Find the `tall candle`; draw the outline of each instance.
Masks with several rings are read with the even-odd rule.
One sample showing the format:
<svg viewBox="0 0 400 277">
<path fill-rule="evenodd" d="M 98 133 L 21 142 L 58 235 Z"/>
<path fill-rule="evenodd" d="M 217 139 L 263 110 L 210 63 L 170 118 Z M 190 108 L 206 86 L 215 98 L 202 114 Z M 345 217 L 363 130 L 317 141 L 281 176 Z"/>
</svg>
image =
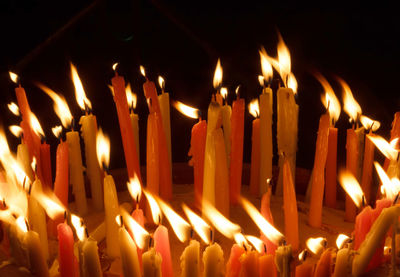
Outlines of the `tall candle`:
<svg viewBox="0 0 400 277">
<path fill-rule="evenodd" d="M 140 146 L 139 139 L 139 123 L 138 125 L 139 118 L 138 114 L 135 113 L 134 110 L 136 108 L 137 100 L 137 95 L 132 92 L 130 84 L 128 82 L 126 89 L 126 95 L 129 108 L 129 114 L 133 131 L 134 139 L 135 139 L 136 151 L 138 159 L 140 166 L 140 149 L 139 144 Z"/>
<path fill-rule="evenodd" d="M 40 149 L 40 158 L 41 156 L 40 163 L 41 161 L 40 167 L 42 171 L 43 179 L 44 183 L 47 187 L 52 188 L 53 181 L 52 180 L 52 171 L 51 164 L 50 149 L 50 145 L 44 140 L 42 144 L 41 142 Z"/>
<path fill-rule="evenodd" d="M 155 195 L 159 195 L 159 161 L 158 148 L 159 146 L 157 132 L 158 132 L 157 128 L 156 117 L 155 113 L 150 113 L 147 120 L 147 143 L 146 148 L 147 146 L 146 157 L 146 176 L 147 190 L 151 193 Z M 149 208 L 150 208 L 147 204 L 147 211 L 146 213 L 149 217 L 151 214 Z"/>
<path fill-rule="evenodd" d="M 299 247 L 299 240 L 298 219 L 298 215 L 296 195 L 294 184 L 292 179 L 292 175 L 290 171 L 290 167 L 288 161 L 285 161 L 283 167 L 283 199 L 284 203 L 283 203 L 285 222 L 285 235 L 289 244 L 291 244 L 293 251 L 297 251 Z"/>
<path fill-rule="evenodd" d="M 311 178 L 311 197 L 310 204 L 309 217 L 308 221 L 311 226 L 317 228 L 321 227 L 322 221 L 322 209 L 324 190 L 325 165 L 327 156 L 328 147 L 329 125 L 330 118 L 328 113 L 324 113 L 320 118 L 315 154 L 313 173 Z"/>
<path fill-rule="evenodd" d="M 226 156 L 223 133 L 221 128 L 217 128 L 219 129 L 214 130 L 215 157 L 216 164 L 215 171 L 215 206 L 224 216 L 229 217 L 229 207 L 230 209 L 229 200 L 229 193 L 231 188 L 229 185 L 229 177 L 228 168 Z M 231 167 L 234 163 L 232 159 Z"/>
<path fill-rule="evenodd" d="M 205 249 L 203 253 L 204 273 L 204 277 L 220 277 L 225 276 L 224 263 L 224 256 L 223 251 L 219 244 L 217 243 L 213 243 L 208 246 Z"/>
<path fill-rule="evenodd" d="M 160 75 L 158 79 L 162 92 L 158 97 L 160 108 L 162 123 L 165 134 L 166 144 L 168 152 L 170 170 L 171 172 L 171 177 L 172 175 L 172 162 L 171 141 L 171 137 L 170 116 L 170 106 L 169 93 L 165 91 L 165 82 L 164 80 Z"/>
<path fill-rule="evenodd" d="M 169 241 L 168 230 L 165 226 L 161 225 L 159 225 L 154 233 L 153 237 L 154 239 L 154 244 L 155 250 L 159 253 L 160 253 L 162 259 L 161 268 L 162 276 L 168 277 L 169 276 L 173 276 L 173 272 L 171 256 L 170 244 Z"/>
<path fill-rule="evenodd" d="M 259 118 L 255 118 L 252 123 L 252 145 L 251 156 L 250 179 L 250 191 L 252 195 L 256 196 L 260 195 L 260 155 L 261 157 L 260 150 L 260 120 Z"/>
<path fill-rule="evenodd" d="M 230 105 L 228 105 L 227 100 L 228 92 L 227 88 L 224 87 L 220 89 L 220 94 L 217 94 L 222 96 L 224 100 L 224 105 L 220 104 L 221 106 L 221 111 L 222 121 L 224 140 L 228 169 L 230 165 L 231 145 L 231 121 L 232 109 Z"/>
<path fill-rule="evenodd" d="M 41 246 L 41 242 L 38 234 L 34 231 L 30 230 L 31 231 L 28 231 L 25 237 L 27 249 L 30 265 L 31 273 L 35 276 L 47 277 L 50 276 L 49 273 L 45 255 Z"/>
<path fill-rule="evenodd" d="M 200 243 L 194 239 L 190 240 L 189 244 L 184 250 L 180 258 L 181 274 L 182 277 L 196 277 L 201 276 L 200 271 Z"/>
<path fill-rule="evenodd" d="M 75 263 L 74 248 L 74 241 L 72 229 L 66 223 L 62 223 L 57 226 L 58 233 L 59 255 L 59 270 L 61 277 L 73 277 L 77 276 L 76 273 Z"/>
<path fill-rule="evenodd" d="M 120 256 L 120 251 L 118 241 L 118 236 L 119 228 L 117 222 L 114 220 L 119 213 L 118 197 L 113 177 L 110 175 L 106 174 L 104 181 L 104 207 L 105 211 L 106 233 L 106 241 L 107 247 L 106 251 L 109 257 L 116 258 Z"/>
<path fill-rule="evenodd" d="M 131 237 L 123 226 L 120 226 L 118 233 L 118 239 L 121 256 L 122 266 L 123 272 L 123 276 L 128 277 L 128 276 L 137 277 L 141 276 L 141 270 L 138 257 L 136 246 L 134 242 Z"/>
</svg>

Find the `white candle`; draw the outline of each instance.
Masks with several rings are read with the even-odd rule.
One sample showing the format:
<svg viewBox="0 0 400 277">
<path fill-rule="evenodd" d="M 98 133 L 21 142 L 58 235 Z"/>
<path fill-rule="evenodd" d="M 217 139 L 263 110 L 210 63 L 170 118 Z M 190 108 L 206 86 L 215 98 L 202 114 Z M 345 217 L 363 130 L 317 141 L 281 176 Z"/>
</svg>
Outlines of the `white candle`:
<svg viewBox="0 0 400 277">
<path fill-rule="evenodd" d="M 181 275 L 183 277 L 195 277 L 200 276 L 200 244 L 199 242 L 195 240 L 191 240 L 189 244 L 184 250 L 180 258 L 181 264 L 180 262 L 182 272 Z"/>
<path fill-rule="evenodd" d="M 151 249 L 144 253 L 142 257 L 143 277 L 161 277 L 161 266 L 162 260 L 161 255 L 157 252 L 156 252 L 154 248 L 151 248 Z"/>
<path fill-rule="evenodd" d="M 42 250 L 41 243 L 38 233 L 34 231 L 28 231 L 25 236 L 25 241 L 27 249 L 28 257 L 29 257 L 30 269 L 31 272 L 34 276 L 47 277 L 49 276 L 48 265 L 47 267 L 46 259 Z"/>
<path fill-rule="evenodd" d="M 118 238 L 122 264 L 123 276 L 128 277 L 133 277 L 137 276 L 137 277 L 141 276 L 141 271 L 137 252 L 137 248 L 134 242 L 131 237 L 127 231 L 124 227 L 120 227 L 118 233 Z"/>
<path fill-rule="evenodd" d="M 287 245 L 289 246 L 279 246 L 276 251 L 275 254 L 275 263 L 277 267 L 278 272 L 279 272 L 281 277 L 287 277 L 291 276 L 290 261 L 291 263 L 292 256 L 291 258 L 292 253 L 292 249 L 291 245 Z"/>
<path fill-rule="evenodd" d="M 207 247 L 204 251 L 203 253 L 204 271 L 204 277 L 220 277 L 225 276 L 225 267 L 224 260 L 223 251 L 219 244 L 217 243 L 213 243 Z"/>
</svg>

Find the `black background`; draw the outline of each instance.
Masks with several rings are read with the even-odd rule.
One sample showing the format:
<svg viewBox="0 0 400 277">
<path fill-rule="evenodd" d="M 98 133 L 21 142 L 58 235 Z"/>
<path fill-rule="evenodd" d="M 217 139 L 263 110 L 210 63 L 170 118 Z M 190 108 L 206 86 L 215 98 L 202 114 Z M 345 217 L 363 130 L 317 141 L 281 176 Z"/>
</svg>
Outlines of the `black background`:
<svg viewBox="0 0 400 277">
<path fill-rule="evenodd" d="M 52 100 L 34 86 L 34 81 L 40 81 L 65 96 L 75 117 L 79 117 L 81 113 L 74 98 L 74 90 L 69 75 L 69 61 L 76 65 L 100 126 L 111 136 L 111 168 L 124 167 L 123 153 L 115 107 L 112 97 L 107 87 L 113 74 L 111 67 L 114 62 L 120 62 L 119 72 L 131 83 L 139 101 L 137 109 L 140 119 L 141 164 L 145 163 L 146 120 L 148 112 L 142 89 L 143 80 L 138 72 L 139 65 L 144 65 L 150 78 L 155 80 L 160 73 L 166 80 L 166 88 L 171 97 L 206 111 L 212 91 L 212 79 L 217 60 L 220 56 L 224 72 L 224 85 L 230 89 L 230 103 L 233 98 L 234 88 L 240 84 L 247 103 L 261 92 L 256 76 L 261 73 L 258 50 L 263 44 L 269 54 L 275 56 L 278 30 L 282 35 L 292 55 L 292 69 L 299 84 L 298 102 L 300 106 L 299 123 L 298 166 L 312 168 L 319 115 L 325 111 L 319 99 L 323 90 L 311 74 L 312 70 L 318 70 L 329 79 L 341 100 L 341 91 L 332 77 L 338 75 L 348 82 L 365 115 L 381 121 L 380 135 L 388 137 L 393 116 L 399 105 L 399 49 L 398 14 L 394 7 L 381 1 L 370 4 L 336 2 L 327 8 L 309 3 L 281 1 L 235 2 L 171 1 L 133 1 L 126 0 L 104 1 L 22 1 L 2 0 L 0 4 L 0 32 L 2 40 L 0 50 L 0 101 L 1 121 L 4 127 L 20 121 L 7 110 L 6 104 L 16 100 L 12 84 L 8 76 L 8 69 L 17 72 L 20 76 L 33 112 L 37 115 L 42 124 L 54 154 L 57 141 L 51 133 L 51 127 L 60 124 L 52 108 Z M 191 127 L 196 122 L 183 116 L 171 108 L 173 162 L 187 162 Z M 337 126 L 339 130 L 339 162 L 343 165 L 345 149 L 345 130 L 349 127 L 348 116 L 342 113 Z M 251 138 L 251 117 L 246 110 L 244 160 L 250 162 Z M 8 133 L 11 145 L 14 150 L 18 141 Z"/>
</svg>

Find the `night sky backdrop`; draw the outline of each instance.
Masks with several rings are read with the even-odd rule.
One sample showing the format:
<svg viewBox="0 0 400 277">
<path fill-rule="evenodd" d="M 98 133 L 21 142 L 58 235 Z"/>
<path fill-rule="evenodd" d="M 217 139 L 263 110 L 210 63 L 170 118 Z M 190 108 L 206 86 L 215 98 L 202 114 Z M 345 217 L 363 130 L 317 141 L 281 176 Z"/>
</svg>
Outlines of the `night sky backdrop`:
<svg viewBox="0 0 400 277">
<path fill-rule="evenodd" d="M 388 137 L 394 112 L 399 110 L 399 27 L 397 9 L 381 2 L 354 4 L 336 2 L 330 7 L 323 7 L 302 3 L 282 1 L 261 1 L 221 2 L 215 3 L 204 1 L 139 1 L 131 0 L 97 1 L 1 0 L 0 5 L 0 30 L 2 39 L 0 49 L 0 121 L 5 128 L 20 121 L 7 110 L 6 104 L 16 100 L 12 85 L 7 72 L 11 70 L 19 74 L 33 112 L 37 115 L 45 131 L 54 155 L 57 141 L 51 133 L 51 127 L 61 124 L 53 111 L 51 99 L 34 86 L 34 82 L 39 81 L 65 96 L 75 117 L 81 114 L 75 100 L 73 85 L 69 76 L 69 61 L 73 62 L 77 67 L 99 124 L 112 140 L 111 168 L 124 167 L 123 153 L 115 106 L 110 92 L 107 87 L 113 74 L 111 67 L 114 62 L 120 62 L 119 72 L 130 82 L 138 96 L 138 111 L 140 120 L 141 163 L 145 163 L 146 121 L 148 112 L 142 88 L 143 79 L 139 72 L 139 65 L 144 65 L 150 78 L 154 80 L 160 74 L 166 79 L 166 88 L 172 98 L 206 111 L 212 92 L 212 80 L 217 60 L 220 56 L 224 72 L 223 85 L 229 87 L 231 104 L 235 87 L 241 83 L 246 103 L 258 96 L 261 90 L 256 77 L 261 73 L 258 50 L 263 45 L 271 56 L 276 56 L 277 32 L 281 33 L 292 55 L 292 69 L 299 84 L 298 102 L 300 106 L 299 119 L 298 166 L 312 168 L 319 115 L 325 111 L 320 100 L 322 89 L 310 72 L 317 69 L 330 80 L 340 100 L 342 95 L 333 76 L 338 75 L 348 82 L 365 115 L 382 122 L 379 134 Z M 187 162 L 191 128 L 195 121 L 184 117 L 171 108 L 173 162 Z M 344 165 L 345 129 L 349 127 L 348 116 L 342 113 L 337 126 L 339 130 L 339 162 Z M 246 109 L 244 160 L 249 163 L 251 146 L 251 117 Z M 7 131 L 11 146 L 16 149 L 17 140 Z"/>
</svg>

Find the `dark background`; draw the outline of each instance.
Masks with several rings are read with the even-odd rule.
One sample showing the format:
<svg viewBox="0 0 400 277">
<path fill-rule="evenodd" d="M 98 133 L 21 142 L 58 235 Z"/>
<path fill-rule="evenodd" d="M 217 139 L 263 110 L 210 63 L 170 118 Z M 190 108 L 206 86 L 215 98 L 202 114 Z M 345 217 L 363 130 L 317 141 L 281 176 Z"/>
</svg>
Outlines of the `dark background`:
<svg viewBox="0 0 400 277">
<path fill-rule="evenodd" d="M 317 69 L 329 79 L 341 100 L 341 91 L 332 77 L 337 74 L 348 82 L 365 115 L 381 121 L 380 135 L 388 137 L 393 116 L 399 105 L 399 69 L 398 14 L 395 8 L 380 1 L 369 5 L 356 3 L 337 3 L 327 8 L 304 3 L 281 1 L 235 2 L 171 1 L 137 1 L 131 0 L 97 1 L 1 0 L 0 5 L 0 33 L 2 39 L 0 49 L 0 99 L 1 123 L 5 127 L 20 121 L 7 110 L 6 104 L 16 100 L 12 85 L 7 72 L 11 70 L 19 74 L 33 112 L 38 115 L 54 153 L 57 141 L 51 133 L 51 127 L 60 124 L 52 108 L 52 100 L 34 86 L 34 81 L 40 81 L 65 96 L 75 117 L 79 117 L 81 113 L 75 101 L 73 85 L 69 76 L 69 61 L 77 66 L 88 97 L 91 101 L 99 124 L 112 140 L 111 168 L 124 167 L 124 159 L 115 106 L 107 86 L 113 74 L 111 67 L 114 62 L 120 62 L 119 72 L 130 82 L 138 96 L 138 111 L 140 119 L 141 164 L 145 164 L 145 146 L 147 109 L 142 88 L 143 81 L 138 70 L 140 64 L 144 65 L 150 78 L 155 80 L 160 73 L 166 80 L 166 88 L 171 97 L 206 111 L 212 91 L 212 79 L 217 60 L 220 56 L 224 72 L 224 85 L 230 89 L 230 103 L 233 98 L 234 88 L 240 84 L 247 103 L 261 92 L 256 76 L 261 73 L 258 50 L 263 44 L 270 55 L 275 56 L 278 29 L 282 35 L 292 54 L 292 69 L 299 83 L 298 102 L 300 106 L 299 123 L 298 166 L 312 168 L 319 115 L 325 111 L 319 99 L 323 89 L 309 72 Z M 183 116 L 171 108 L 173 162 L 184 162 L 188 160 L 187 153 L 189 148 L 191 127 L 196 122 Z M 349 127 L 348 118 L 343 112 L 337 124 L 339 130 L 339 162 L 343 164 L 345 149 L 345 130 Z M 251 138 L 251 117 L 246 110 L 244 160 L 250 162 Z M 12 148 L 16 149 L 17 140 L 8 133 Z"/>
</svg>

